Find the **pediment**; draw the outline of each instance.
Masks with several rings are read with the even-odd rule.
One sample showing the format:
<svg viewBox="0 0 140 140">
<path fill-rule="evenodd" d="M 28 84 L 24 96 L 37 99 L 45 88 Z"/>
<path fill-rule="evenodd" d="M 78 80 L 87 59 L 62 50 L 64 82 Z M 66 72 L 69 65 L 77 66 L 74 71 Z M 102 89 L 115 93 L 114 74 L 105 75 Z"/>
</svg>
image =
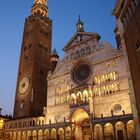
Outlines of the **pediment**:
<svg viewBox="0 0 140 140">
<path fill-rule="evenodd" d="M 83 42 L 85 42 L 89 40 L 94 38 L 95 40 L 99 40 L 100 39 L 100 35 L 99 35 L 96 33 L 82 32 L 78 32 L 75 34 L 74 35 L 70 40 L 71 41 L 67 41 L 69 42 L 64 46 L 63 51 L 67 51 L 66 50 L 71 48 Z"/>
</svg>

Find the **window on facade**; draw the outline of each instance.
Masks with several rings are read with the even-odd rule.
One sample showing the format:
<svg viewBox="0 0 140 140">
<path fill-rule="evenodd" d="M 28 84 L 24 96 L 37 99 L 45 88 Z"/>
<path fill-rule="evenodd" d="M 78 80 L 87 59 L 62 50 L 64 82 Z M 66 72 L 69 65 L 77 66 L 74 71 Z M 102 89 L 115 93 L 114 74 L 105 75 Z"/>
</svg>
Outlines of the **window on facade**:
<svg viewBox="0 0 140 140">
<path fill-rule="evenodd" d="M 103 95 L 110 94 L 117 92 L 119 89 L 119 85 L 115 83 L 108 85 L 97 88 L 94 88 L 93 91 L 94 96 L 99 96 Z"/>
<path fill-rule="evenodd" d="M 121 112 L 122 108 L 123 107 L 119 104 L 115 104 L 117 105 L 114 105 L 113 109 L 115 113 L 117 113 Z"/>
<path fill-rule="evenodd" d="M 58 93 L 58 95 L 62 94 L 69 93 L 72 87 L 70 84 L 69 84 L 59 87 L 58 86 L 55 90 L 55 94 L 57 95 Z"/>
<path fill-rule="evenodd" d="M 87 47 L 86 50 L 86 54 L 90 54 L 91 52 L 90 47 Z"/>
<path fill-rule="evenodd" d="M 117 66 L 117 62 L 115 60 L 107 63 L 107 67 L 109 68 Z"/>
<path fill-rule="evenodd" d="M 76 58 L 79 58 L 80 56 L 80 55 L 79 51 L 76 51 Z"/>
<path fill-rule="evenodd" d="M 43 46 L 40 42 L 38 45 L 39 48 L 43 48 Z"/>
<path fill-rule="evenodd" d="M 28 47 L 30 49 L 32 46 L 31 42 Z"/>
<path fill-rule="evenodd" d="M 47 36 L 48 34 L 48 28 L 44 26 L 43 26 L 40 31 L 45 35 Z"/>
<path fill-rule="evenodd" d="M 30 34 L 28 33 L 30 32 L 26 31 L 26 35 Z"/>
<path fill-rule="evenodd" d="M 55 105 L 68 103 L 68 101 L 69 97 L 67 96 L 60 96 L 62 97 L 57 97 L 55 100 Z"/>
<path fill-rule="evenodd" d="M 71 59 L 72 59 L 76 58 L 74 57 L 74 53 L 71 54 Z"/>
<path fill-rule="evenodd" d="M 25 52 L 27 50 L 27 46 L 24 46 L 23 50 L 24 49 Z"/>
<path fill-rule="evenodd" d="M 81 56 L 85 55 L 85 50 L 83 49 L 81 49 Z"/>
<path fill-rule="evenodd" d="M 138 39 L 138 42 L 136 44 L 137 51 L 139 51 L 140 49 L 140 41 Z"/>
<path fill-rule="evenodd" d="M 94 79 L 94 83 L 96 84 L 100 84 L 108 81 L 115 80 L 118 78 L 118 74 L 116 72 L 112 72 L 110 73 L 104 74 L 100 76 L 96 76 Z"/>
<path fill-rule="evenodd" d="M 48 49 L 47 46 L 46 48 L 45 46 L 44 49 L 47 53 Z"/>
<path fill-rule="evenodd" d="M 26 56 L 25 55 L 24 60 L 26 60 L 30 57 L 28 56 Z"/>
</svg>

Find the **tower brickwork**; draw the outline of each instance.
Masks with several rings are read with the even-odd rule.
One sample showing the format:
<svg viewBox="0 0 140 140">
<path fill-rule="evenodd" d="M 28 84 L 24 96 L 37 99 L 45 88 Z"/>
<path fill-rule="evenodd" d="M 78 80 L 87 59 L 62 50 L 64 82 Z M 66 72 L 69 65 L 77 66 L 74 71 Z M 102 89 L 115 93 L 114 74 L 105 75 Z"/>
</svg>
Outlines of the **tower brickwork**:
<svg viewBox="0 0 140 140">
<path fill-rule="evenodd" d="M 120 38 L 119 38 L 121 42 L 118 47 L 123 49 L 127 57 L 129 65 L 128 65 L 130 70 L 129 75 L 129 82 L 130 94 L 131 102 L 135 124 L 137 139 L 140 139 L 140 101 L 140 93 L 139 95 L 140 87 L 140 44 L 140 1 L 138 0 L 134 0 L 124 1 L 118 0 L 120 1 L 117 1 L 115 8 L 113 12 L 113 15 L 115 15 L 117 23 L 117 26 L 120 34 Z"/>
<path fill-rule="evenodd" d="M 48 9 L 46 5 L 45 6 L 45 1 L 35 0 L 34 4 L 32 8 L 31 16 L 30 16 L 26 19 L 25 24 L 23 36 L 22 43 L 20 58 L 17 82 L 16 92 L 14 110 L 14 116 L 15 118 L 31 116 L 37 116 L 42 115 L 43 109 L 43 108 L 46 104 L 47 94 L 47 80 L 46 82 L 47 73 L 50 69 L 51 48 L 52 30 L 52 21 L 49 19 L 48 14 Z"/>
</svg>

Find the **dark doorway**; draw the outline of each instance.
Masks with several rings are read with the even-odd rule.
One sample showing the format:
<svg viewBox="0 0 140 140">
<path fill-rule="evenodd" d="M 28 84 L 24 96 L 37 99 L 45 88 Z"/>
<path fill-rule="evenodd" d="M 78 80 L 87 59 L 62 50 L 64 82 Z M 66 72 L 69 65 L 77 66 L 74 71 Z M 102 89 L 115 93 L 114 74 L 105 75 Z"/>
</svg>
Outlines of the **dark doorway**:
<svg viewBox="0 0 140 140">
<path fill-rule="evenodd" d="M 118 130 L 117 132 L 118 138 L 118 140 L 124 140 L 123 131 L 124 130 Z"/>
</svg>

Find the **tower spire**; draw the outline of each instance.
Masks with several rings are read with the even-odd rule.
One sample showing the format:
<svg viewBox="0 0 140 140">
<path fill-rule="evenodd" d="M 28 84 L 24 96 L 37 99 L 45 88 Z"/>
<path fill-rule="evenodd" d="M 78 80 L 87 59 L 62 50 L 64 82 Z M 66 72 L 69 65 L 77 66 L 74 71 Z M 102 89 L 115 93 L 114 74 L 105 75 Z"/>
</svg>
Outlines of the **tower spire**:
<svg viewBox="0 0 140 140">
<path fill-rule="evenodd" d="M 80 16 L 79 14 L 79 18 L 77 24 L 76 23 L 77 28 L 77 32 L 84 32 L 84 23 L 81 21 Z"/>
<path fill-rule="evenodd" d="M 34 14 L 38 12 L 44 15 L 44 16 L 48 16 L 48 9 L 47 4 L 48 6 L 48 0 L 34 0 L 34 5 L 32 7 L 31 14 Z"/>
</svg>

